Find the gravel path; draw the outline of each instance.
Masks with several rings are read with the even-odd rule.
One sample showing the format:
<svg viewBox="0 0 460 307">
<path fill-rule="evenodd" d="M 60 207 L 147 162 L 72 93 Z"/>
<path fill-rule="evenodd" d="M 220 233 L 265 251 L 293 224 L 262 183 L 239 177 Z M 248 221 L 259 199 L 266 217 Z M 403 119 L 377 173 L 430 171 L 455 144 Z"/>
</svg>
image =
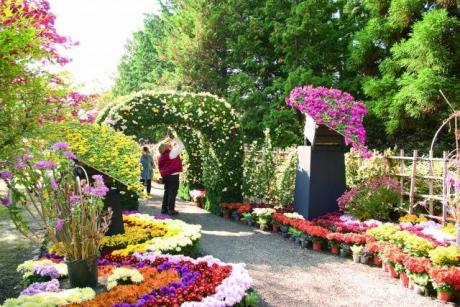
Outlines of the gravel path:
<svg viewBox="0 0 460 307">
<path fill-rule="evenodd" d="M 226 262 L 234 263 L 243 262 L 247 264 L 247 268 L 254 281 L 254 287 L 261 297 L 263 306 L 303 306 L 435 306 L 447 306 L 431 298 L 422 297 L 399 285 L 399 280 L 391 279 L 380 269 L 360 264 L 326 253 L 309 250 L 303 250 L 292 243 L 275 234 L 258 230 L 235 222 L 228 221 L 207 212 L 188 203 L 178 201 L 177 208 L 180 212 L 179 218 L 189 223 L 202 225 L 201 253 L 215 256 Z M 153 190 L 154 195 L 151 200 L 143 203 L 140 207 L 140 211 L 151 214 L 159 214 L 160 208 L 162 191 L 160 186 L 155 186 Z"/>
</svg>

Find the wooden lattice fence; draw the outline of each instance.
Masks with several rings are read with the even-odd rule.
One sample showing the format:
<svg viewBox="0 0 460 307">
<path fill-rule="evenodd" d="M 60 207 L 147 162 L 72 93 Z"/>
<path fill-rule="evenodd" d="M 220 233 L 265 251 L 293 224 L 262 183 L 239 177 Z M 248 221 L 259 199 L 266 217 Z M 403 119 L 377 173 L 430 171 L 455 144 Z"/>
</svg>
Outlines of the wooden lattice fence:
<svg viewBox="0 0 460 307">
<path fill-rule="evenodd" d="M 413 214 L 418 206 L 424 207 L 427 213 L 420 213 L 432 219 L 437 220 L 444 224 L 446 221 L 453 220 L 449 213 L 448 200 L 446 185 L 448 170 L 448 153 L 444 152 L 442 158 L 434 156 L 432 151 L 427 155 L 420 155 L 418 150 L 414 150 L 411 155 L 408 155 L 401 149 L 399 155 L 394 155 L 384 158 L 390 176 L 397 178 L 400 184 L 401 192 L 401 197 L 400 204 L 408 213 Z"/>
</svg>

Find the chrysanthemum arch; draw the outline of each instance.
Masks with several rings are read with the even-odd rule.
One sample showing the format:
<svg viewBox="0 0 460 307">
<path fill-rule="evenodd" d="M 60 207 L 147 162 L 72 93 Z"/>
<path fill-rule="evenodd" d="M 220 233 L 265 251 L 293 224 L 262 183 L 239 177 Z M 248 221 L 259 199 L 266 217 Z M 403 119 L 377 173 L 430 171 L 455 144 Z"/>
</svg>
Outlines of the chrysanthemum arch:
<svg viewBox="0 0 460 307">
<path fill-rule="evenodd" d="M 212 211 L 217 210 L 217 202 L 225 200 L 238 200 L 241 196 L 242 161 L 243 157 L 242 141 L 237 114 L 225 100 L 207 93 L 166 92 L 162 93 L 143 91 L 123 98 L 117 103 L 102 114 L 98 121 L 112 126 L 118 130 L 122 130 L 125 134 L 144 137 L 156 129 L 161 129 L 167 126 L 172 126 L 183 140 L 188 154 L 189 174 L 188 183 L 192 185 L 199 183 L 203 184 L 206 188 L 209 201 L 208 206 Z"/>
</svg>

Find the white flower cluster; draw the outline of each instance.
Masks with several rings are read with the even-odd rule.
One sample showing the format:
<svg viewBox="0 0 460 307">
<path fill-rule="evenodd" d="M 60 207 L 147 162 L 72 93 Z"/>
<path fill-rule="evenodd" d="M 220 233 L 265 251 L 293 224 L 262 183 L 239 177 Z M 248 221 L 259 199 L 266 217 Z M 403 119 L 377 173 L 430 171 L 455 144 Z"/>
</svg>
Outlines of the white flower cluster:
<svg viewBox="0 0 460 307">
<path fill-rule="evenodd" d="M 60 277 L 64 277 L 68 275 L 68 271 L 67 266 L 65 263 L 55 263 L 52 261 L 48 259 L 41 259 L 39 260 L 28 260 L 24 262 L 17 267 L 17 271 L 23 274 L 23 278 L 26 278 L 32 275 L 35 268 L 42 266 L 53 266 L 58 272 L 60 276 Z"/>
<path fill-rule="evenodd" d="M 22 306 L 26 307 L 45 306 L 49 307 L 58 306 L 62 306 L 70 304 L 77 304 L 94 298 L 96 294 L 94 290 L 90 288 L 72 288 L 74 289 L 69 289 L 58 292 L 44 292 L 33 295 L 28 296 L 24 295 L 17 298 L 7 299 L 4 303 L 3 307 L 13 307 Z"/>
<path fill-rule="evenodd" d="M 137 270 L 136 269 L 120 268 L 115 268 L 112 273 L 107 279 L 107 289 L 109 290 L 117 286 L 119 281 L 127 282 L 129 281 L 132 283 L 139 283 L 143 281 L 144 279 L 143 275 Z"/>
<path fill-rule="evenodd" d="M 289 218 L 294 219 L 299 219 L 304 220 L 304 217 L 301 215 L 295 212 L 291 213 L 284 213 L 283 215 Z"/>
<path fill-rule="evenodd" d="M 191 245 L 197 240 L 201 238 L 201 225 L 194 225 L 188 224 L 180 220 L 169 220 L 164 220 L 168 228 L 168 233 L 177 233 L 171 236 L 165 235 L 167 236 L 153 238 L 150 243 L 147 247 L 147 250 L 152 251 L 161 252 L 174 250 L 177 252 L 181 252 L 183 248 L 187 247 Z"/>
<path fill-rule="evenodd" d="M 270 208 L 254 208 L 252 212 L 254 215 L 259 216 L 269 216 L 276 212 L 274 209 Z"/>
</svg>

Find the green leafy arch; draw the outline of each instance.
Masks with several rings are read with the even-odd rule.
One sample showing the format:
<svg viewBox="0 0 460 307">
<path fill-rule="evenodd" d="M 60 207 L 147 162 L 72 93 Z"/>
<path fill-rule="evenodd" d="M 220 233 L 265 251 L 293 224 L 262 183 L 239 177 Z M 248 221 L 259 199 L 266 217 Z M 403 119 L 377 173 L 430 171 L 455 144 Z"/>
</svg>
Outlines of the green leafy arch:
<svg viewBox="0 0 460 307">
<path fill-rule="evenodd" d="M 144 91 L 121 98 L 119 102 L 102 112 L 98 122 L 107 124 L 137 138 L 147 138 L 157 130 L 162 129 L 166 126 L 172 126 L 183 140 L 186 147 L 189 171 L 187 181 L 190 186 L 201 184 L 205 186 L 207 193 L 206 208 L 215 213 L 219 212 L 218 203 L 222 201 L 241 201 L 241 187 L 243 152 L 243 144 L 238 117 L 236 113 L 226 101 L 216 96 L 206 93 L 168 92 L 159 93 L 148 91 Z"/>
</svg>

